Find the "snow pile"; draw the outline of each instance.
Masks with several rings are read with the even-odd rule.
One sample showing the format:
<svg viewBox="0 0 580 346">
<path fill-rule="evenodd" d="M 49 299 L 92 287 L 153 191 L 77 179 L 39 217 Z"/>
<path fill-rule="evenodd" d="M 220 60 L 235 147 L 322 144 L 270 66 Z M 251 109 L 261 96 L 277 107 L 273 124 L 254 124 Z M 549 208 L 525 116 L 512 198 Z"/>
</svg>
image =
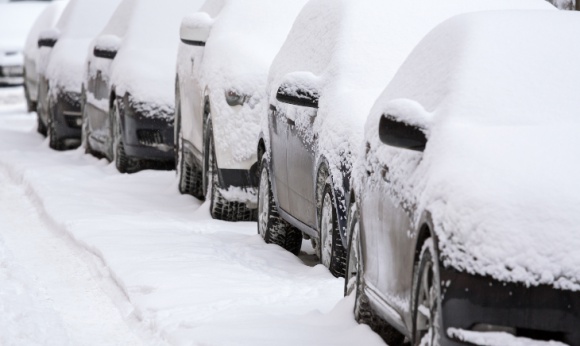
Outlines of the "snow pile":
<svg viewBox="0 0 580 346">
<path fill-rule="evenodd" d="M 318 135 L 318 153 L 328 159 L 336 184 L 341 183 L 339 167 L 350 167 L 362 139 L 364 124 L 374 102 L 417 43 L 436 25 L 454 15 L 467 12 L 491 9 L 518 8 L 554 8 L 543 0 L 532 1 L 524 0 L 505 1 L 501 0 L 448 0 L 435 2 L 428 0 L 409 1 L 385 0 L 352 1 L 346 0 L 313 0 L 307 4 L 297 19 L 285 43 L 272 65 L 269 78 L 269 102 L 274 102 L 278 88 L 286 79 L 289 73 L 308 71 L 316 76 L 320 87 L 318 91 L 320 96 L 318 113 L 312 126 L 308 114 L 297 114 L 296 125 L 306 132 L 310 131 Z M 266 111 L 264 114 L 263 126 L 267 125 Z M 267 133 L 267 126 L 262 130 Z"/>
<path fill-rule="evenodd" d="M 214 137 L 216 142 L 216 153 L 220 166 L 227 164 L 233 165 L 237 163 L 250 160 L 255 162 L 258 136 L 260 129 L 260 120 L 262 115 L 267 113 L 269 104 L 265 93 L 268 71 L 273 60 L 283 43 L 295 18 L 307 0 L 283 1 L 259 0 L 219 0 L 207 2 L 201 10 L 209 14 L 213 20 L 211 31 L 203 52 L 203 60 L 194 67 L 195 78 L 199 78 L 201 90 L 208 90 L 211 107 Z M 247 96 L 247 101 L 241 106 L 231 106 L 226 103 L 225 95 L 230 89 Z M 191 66 L 189 49 L 183 49 L 180 54 L 180 65 Z M 224 157 L 231 158 L 230 162 L 222 162 Z"/>
<path fill-rule="evenodd" d="M 567 345 L 556 341 L 538 341 L 521 337 L 516 337 L 508 333 L 494 332 L 475 332 L 452 328 L 448 328 L 447 332 L 449 336 L 474 345 L 491 346 L 565 346 Z"/>
<path fill-rule="evenodd" d="M 0 4 L 0 65 L 23 65 L 24 61 L 23 53 L 27 36 L 36 19 L 41 13 L 47 5 L 42 2 L 31 1 L 27 2 Z"/>
<path fill-rule="evenodd" d="M 158 116 L 173 116 L 174 103 L 175 59 L 178 50 L 180 21 L 184 14 L 198 10 L 204 1 L 176 0 L 172 1 L 171 5 L 155 0 L 124 1 L 131 4 L 130 14 L 116 13 L 109 23 L 109 26 L 127 23 L 126 33 L 118 34 L 114 29 L 110 32 L 123 37 L 117 54 L 111 66 L 110 77 L 110 83 L 116 88 L 117 95 L 131 94 L 133 102 L 139 105 L 145 115 Z"/>
<path fill-rule="evenodd" d="M 68 345 L 68 339 L 59 316 L 52 308 L 38 287 L 38 283 L 24 271 L 7 250 L 3 239 L 0 235 L 0 331 L 0 344 L 5 346 L 16 345 Z M 0 219 L 9 217 L 2 213 Z"/>
<path fill-rule="evenodd" d="M 368 162 L 361 163 L 356 181 L 361 181 L 365 170 L 378 171 L 379 167 L 370 167 L 381 161 L 389 165 L 393 189 L 398 194 L 393 199 L 417 209 L 417 219 L 426 211 L 431 214 L 444 264 L 465 272 L 489 275 L 500 280 L 524 283 L 528 285 L 549 284 L 562 289 L 580 290 L 580 185 L 577 180 L 580 170 L 575 151 L 580 145 L 579 99 L 572 87 L 580 77 L 576 62 L 580 56 L 580 47 L 570 44 L 572 33 L 580 29 L 580 13 L 554 11 L 499 11 L 460 16 L 446 22 L 429 34 L 409 58 L 377 103 L 367 123 L 366 136 L 372 147 Z M 410 102 L 401 99 L 411 100 L 415 105 L 414 116 L 425 120 L 429 142 L 423 154 L 389 147 L 378 142 L 379 117 L 395 108 L 392 103 Z"/>
<path fill-rule="evenodd" d="M 39 63 L 39 73 L 44 73 L 47 78 L 55 84 L 51 86 L 51 91 L 55 92 L 60 89 L 72 92 L 80 93 L 84 71 L 84 63 L 89 52 L 90 41 L 102 30 L 110 17 L 121 0 L 71 0 L 65 9 L 55 28 L 58 35 L 58 40 L 56 44 L 51 50 L 48 62 L 43 62 L 47 64 L 45 72 L 43 65 Z M 42 47 L 41 51 L 50 50 Z"/>
</svg>

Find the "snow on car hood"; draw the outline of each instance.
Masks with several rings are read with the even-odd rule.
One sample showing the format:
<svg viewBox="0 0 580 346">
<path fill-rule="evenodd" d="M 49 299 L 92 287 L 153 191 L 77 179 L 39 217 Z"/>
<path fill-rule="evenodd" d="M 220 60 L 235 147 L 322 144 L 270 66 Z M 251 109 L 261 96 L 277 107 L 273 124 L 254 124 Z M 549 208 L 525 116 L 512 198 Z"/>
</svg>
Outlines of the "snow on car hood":
<svg viewBox="0 0 580 346">
<path fill-rule="evenodd" d="M 580 30 L 580 14 L 555 11 L 506 11 L 463 15 L 448 21 L 429 34 L 413 53 L 377 102 L 367 124 L 366 137 L 374 150 L 369 157 L 390 157 L 389 166 L 395 193 L 390 198 L 417 209 L 417 218 L 423 212 L 431 213 L 443 263 L 459 270 L 530 285 L 551 284 L 558 288 L 580 290 L 580 185 L 577 179 L 580 173 L 576 150 L 580 145 L 579 99 L 573 87 L 580 76 L 580 70 L 574 65 L 580 56 L 580 47 L 571 45 L 560 33 Z M 383 113 L 395 114 L 399 110 L 391 105 L 408 102 L 412 100 L 424 107 L 424 113 L 417 112 L 410 118 L 421 119 L 427 127 L 428 143 L 423 154 L 390 147 L 380 143 L 378 137 L 378 119 Z"/>
<path fill-rule="evenodd" d="M 14 63 L 14 56 L 18 56 L 17 63 L 23 64 L 23 51 L 27 35 L 37 17 L 44 9 L 47 5 L 41 2 L 23 2 L 21 3 L 4 3 L 0 4 L 0 65 L 6 60 Z"/>
<path fill-rule="evenodd" d="M 212 121 L 215 125 L 213 130 L 222 148 L 230 150 L 235 161 L 243 161 L 255 157 L 261 118 L 262 114 L 267 113 L 268 103 L 265 91 L 269 68 L 292 26 L 293 22 L 307 0 L 280 1 L 262 0 L 220 0 L 207 2 L 202 10 L 211 14 L 219 9 L 219 13 L 215 16 L 209 37 L 205 46 L 203 59 L 197 70 L 202 87 L 211 90 Z M 225 102 L 225 90 L 234 89 L 240 93 L 250 96 L 251 100 L 236 111 Z"/>
<path fill-rule="evenodd" d="M 133 7 L 126 34 L 111 67 L 111 82 L 116 88 L 118 94 L 130 93 L 134 101 L 149 104 L 169 110 L 172 115 L 174 106 L 175 58 L 177 54 L 179 39 L 179 30 L 181 19 L 185 14 L 193 12 L 199 9 L 204 2 L 200 0 L 195 1 L 185 0 L 174 0 L 170 6 L 157 0 L 141 0 L 132 2 Z M 125 16 L 119 20 L 127 20 Z M 152 19 L 156 21 L 152 26 Z"/>
<path fill-rule="evenodd" d="M 47 78 L 53 83 L 52 86 L 57 87 L 53 91 L 60 89 L 72 92 L 80 93 L 83 79 L 84 68 L 84 64 L 88 51 L 90 39 L 60 38 L 50 54 L 50 59 L 45 73 Z"/>
<path fill-rule="evenodd" d="M 519 0 L 510 1 L 496 0 L 452 0 L 438 1 L 420 0 L 411 2 L 388 0 L 351 1 L 347 0 L 312 0 L 304 8 L 270 70 L 268 91 L 271 102 L 276 98 L 276 91 L 287 74 L 298 71 L 312 72 L 318 80 L 320 98 L 318 113 L 312 129 L 308 125 L 304 130 L 318 134 L 318 150 L 330 163 L 333 176 L 340 177 L 340 166 L 348 168 L 354 160 L 363 136 L 365 121 L 376 99 L 418 42 L 436 25 L 456 14 L 491 9 L 528 8 L 554 8 L 542 0 L 535 1 Z M 268 124 L 265 116 L 262 124 Z M 267 127 L 262 131 L 267 134 Z"/>
</svg>

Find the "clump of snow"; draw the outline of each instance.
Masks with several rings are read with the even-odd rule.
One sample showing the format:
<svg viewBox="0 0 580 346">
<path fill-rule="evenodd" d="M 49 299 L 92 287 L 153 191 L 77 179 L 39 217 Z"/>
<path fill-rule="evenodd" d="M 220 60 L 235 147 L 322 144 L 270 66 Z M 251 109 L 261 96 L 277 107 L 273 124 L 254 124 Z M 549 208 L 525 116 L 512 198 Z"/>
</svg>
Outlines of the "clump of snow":
<svg viewBox="0 0 580 346">
<path fill-rule="evenodd" d="M 474 345 L 489 346 L 566 346 L 566 344 L 555 341 L 539 341 L 521 337 L 517 337 L 507 333 L 499 332 L 480 332 L 468 331 L 454 328 L 450 328 L 446 331 L 449 336 Z"/>
<path fill-rule="evenodd" d="M 289 73 L 307 71 L 316 76 L 319 82 L 319 108 L 313 123 L 308 120 L 309 114 L 297 115 L 296 127 L 304 126 L 301 131 L 318 135 L 316 154 L 327 158 L 337 189 L 342 190 L 341 167 L 350 170 L 363 137 L 364 123 L 376 99 L 418 42 L 436 25 L 456 14 L 483 10 L 516 8 L 535 9 L 554 8 L 543 0 L 532 1 L 522 0 L 505 1 L 501 0 L 483 1 L 448 0 L 435 2 L 427 0 L 410 1 L 382 0 L 354 1 L 342 0 L 313 0 L 306 5 L 296 20 L 292 30 L 273 63 L 270 70 L 268 92 L 270 102 L 275 104 L 276 92 Z M 265 111 L 262 132 L 268 133 L 266 112 Z"/>
<path fill-rule="evenodd" d="M 368 120 L 365 137 L 371 148 L 366 161 L 362 157 L 355 181 L 363 181 L 365 170 L 378 172 L 383 163 L 390 167 L 389 175 L 394 193 L 390 198 L 416 209 L 414 223 L 424 213 L 431 213 L 443 264 L 465 272 L 491 276 L 501 281 L 519 282 L 531 285 L 548 284 L 560 289 L 580 290 L 580 233 L 580 186 L 577 181 L 580 168 L 573 151 L 580 146 L 578 109 L 580 100 L 570 86 L 580 77 L 575 61 L 580 57 L 580 48 L 569 44 L 570 37 L 561 36 L 563 32 L 572 33 L 579 29 L 580 13 L 558 11 L 498 11 L 465 15 L 449 20 L 430 33 L 410 56 L 376 104 Z M 389 111 L 389 104 L 401 98 L 413 100 L 425 109 L 428 122 L 428 142 L 424 154 L 385 146 L 378 138 L 379 118 Z M 366 144 L 360 152 L 369 150 Z"/>
<path fill-rule="evenodd" d="M 257 207 L 257 193 L 254 189 L 250 189 L 239 187 L 234 187 L 232 186 L 227 189 L 220 189 L 220 194 L 227 200 L 233 202 L 238 202 L 246 204 L 250 207 Z"/>
</svg>

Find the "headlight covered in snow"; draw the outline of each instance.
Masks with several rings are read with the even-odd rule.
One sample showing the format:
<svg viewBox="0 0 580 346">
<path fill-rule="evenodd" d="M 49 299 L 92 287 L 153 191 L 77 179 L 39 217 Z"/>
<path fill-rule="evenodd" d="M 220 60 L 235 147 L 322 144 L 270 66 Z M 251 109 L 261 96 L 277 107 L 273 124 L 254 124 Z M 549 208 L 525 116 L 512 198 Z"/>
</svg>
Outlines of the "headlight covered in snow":
<svg viewBox="0 0 580 346">
<path fill-rule="evenodd" d="M 230 106 L 234 106 L 243 105 L 249 97 L 245 95 L 240 94 L 238 91 L 232 89 L 225 91 L 225 95 L 226 101 Z"/>
</svg>

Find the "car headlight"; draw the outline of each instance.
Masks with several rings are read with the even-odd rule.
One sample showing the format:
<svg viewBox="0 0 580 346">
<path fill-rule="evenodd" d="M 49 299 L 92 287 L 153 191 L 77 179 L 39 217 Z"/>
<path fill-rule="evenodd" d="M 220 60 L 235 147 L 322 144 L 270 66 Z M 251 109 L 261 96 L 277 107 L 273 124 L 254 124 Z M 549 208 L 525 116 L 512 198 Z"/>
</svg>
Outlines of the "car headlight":
<svg viewBox="0 0 580 346">
<path fill-rule="evenodd" d="M 234 89 L 230 89 L 225 92 L 225 94 L 226 102 L 231 106 L 235 106 L 242 105 L 246 102 L 249 97 L 240 93 Z"/>
</svg>

